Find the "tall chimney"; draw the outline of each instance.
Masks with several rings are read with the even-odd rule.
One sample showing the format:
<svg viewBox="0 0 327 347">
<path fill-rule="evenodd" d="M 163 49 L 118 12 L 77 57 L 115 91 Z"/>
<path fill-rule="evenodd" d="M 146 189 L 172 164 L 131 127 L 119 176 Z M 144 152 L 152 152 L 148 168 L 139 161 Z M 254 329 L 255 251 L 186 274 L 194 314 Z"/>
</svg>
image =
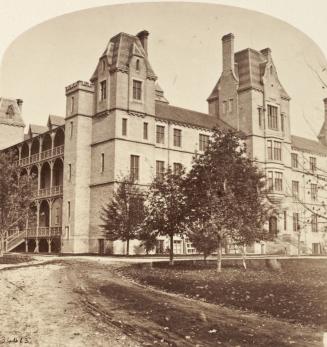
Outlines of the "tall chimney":
<svg viewBox="0 0 327 347">
<path fill-rule="evenodd" d="M 148 54 L 148 40 L 149 32 L 145 30 L 144 30 L 140 32 L 136 35 L 139 39 L 143 47 L 146 54 L 147 56 Z"/>
<path fill-rule="evenodd" d="M 20 110 L 21 113 L 22 111 L 23 100 L 21 99 L 16 99 L 17 104 Z"/>
<path fill-rule="evenodd" d="M 234 35 L 231 33 L 228 34 L 223 36 L 222 39 L 222 44 L 223 64 L 223 72 L 233 71 L 234 73 Z"/>
</svg>

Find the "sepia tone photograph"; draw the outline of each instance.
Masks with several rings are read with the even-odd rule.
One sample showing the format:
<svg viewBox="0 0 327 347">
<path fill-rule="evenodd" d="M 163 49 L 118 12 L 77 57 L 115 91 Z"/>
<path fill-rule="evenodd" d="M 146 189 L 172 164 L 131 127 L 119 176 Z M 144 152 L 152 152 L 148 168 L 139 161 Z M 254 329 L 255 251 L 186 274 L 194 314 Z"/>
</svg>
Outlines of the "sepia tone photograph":
<svg viewBox="0 0 327 347">
<path fill-rule="evenodd" d="M 312 38 L 291 24 L 258 11 L 220 4 L 181 2 L 150 2 L 109 5 L 69 11 L 48 18 L 18 34 L 4 50 L 0 71 L 0 346 L 26 345 L 43 347 L 124 346 L 184 346 L 188 347 L 225 346 L 327 346 L 327 61 L 323 51 Z M 12 16 L 13 24 L 19 22 L 21 13 Z"/>
</svg>

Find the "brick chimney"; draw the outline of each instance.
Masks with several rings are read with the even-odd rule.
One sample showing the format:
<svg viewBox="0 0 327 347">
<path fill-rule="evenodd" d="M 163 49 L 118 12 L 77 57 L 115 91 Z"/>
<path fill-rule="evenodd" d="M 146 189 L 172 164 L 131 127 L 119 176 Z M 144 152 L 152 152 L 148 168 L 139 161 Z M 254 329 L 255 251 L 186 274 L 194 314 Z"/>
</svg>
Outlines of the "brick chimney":
<svg viewBox="0 0 327 347">
<path fill-rule="evenodd" d="M 146 54 L 147 56 L 148 54 L 148 40 L 149 32 L 145 30 L 144 30 L 140 32 L 136 35 L 139 39 L 143 47 Z"/>
<path fill-rule="evenodd" d="M 232 71 L 234 74 L 234 64 L 235 66 L 234 57 L 234 35 L 231 33 L 228 34 L 223 36 L 222 39 L 222 45 L 223 65 L 223 72 L 225 72 Z"/>
</svg>

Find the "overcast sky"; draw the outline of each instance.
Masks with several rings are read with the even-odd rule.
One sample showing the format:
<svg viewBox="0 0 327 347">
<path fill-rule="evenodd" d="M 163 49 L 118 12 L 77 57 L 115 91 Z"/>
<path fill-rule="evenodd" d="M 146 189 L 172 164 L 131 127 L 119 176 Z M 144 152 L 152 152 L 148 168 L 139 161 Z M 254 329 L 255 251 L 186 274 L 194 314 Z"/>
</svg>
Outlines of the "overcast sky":
<svg viewBox="0 0 327 347">
<path fill-rule="evenodd" d="M 149 30 L 149 57 L 153 68 L 159 78 L 159 82 L 171 104 L 204 112 L 208 111 L 206 100 L 219 77 L 221 70 L 221 37 L 228 32 L 235 33 L 235 51 L 249 47 L 259 50 L 269 46 L 272 50 L 272 54 L 281 82 L 291 98 L 291 118 L 293 133 L 313 138 L 319 132 L 323 119 L 323 106 L 322 99 L 327 96 L 327 90 L 323 90 L 321 85 L 311 68 L 320 72 L 327 63 L 318 47 L 305 35 L 286 23 L 265 15 L 237 8 L 217 5 L 174 3 L 149 3 L 95 8 L 61 16 L 39 25 L 24 33 L 12 43 L 5 53 L 1 68 L 1 95 L 5 97 L 23 98 L 23 115 L 26 123 L 36 123 L 45 125 L 49 114 L 65 115 L 64 87 L 77 80 L 89 80 L 96 66 L 98 59 L 104 50 L 110 38 L 121 31 L 134 34 L 144 29 Z M 322 77 L 327 79 L 327 72 L 321 72 Z"/>
</svg>

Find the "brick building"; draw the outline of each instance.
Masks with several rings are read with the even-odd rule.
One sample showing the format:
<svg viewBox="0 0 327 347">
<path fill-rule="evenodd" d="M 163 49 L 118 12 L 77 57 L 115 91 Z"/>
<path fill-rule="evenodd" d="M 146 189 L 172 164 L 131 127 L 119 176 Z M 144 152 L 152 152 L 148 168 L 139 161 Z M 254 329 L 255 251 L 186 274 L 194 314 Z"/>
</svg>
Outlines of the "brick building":
<svg viewBox="0 0 327 347">
<path fill-rule="evenodd" d="M 248 248 L 249 252 L 272 252 L 283 251 L 296 254 L 300 244 L 301 252 L 319 254 L 326 250 L 325 232 L 327 164 L 327 99 L 325 99 L 325 120 L 317 141 L 291 135 L 289 107 L 290 98 L 280 82 L 269 47 L 258 52 L 250 48 L 234 53 L 234 37 L 231 33 L 222 38 L 223 63 L 221 76 L 207 100 L 209 110 L 207 114 L 172 106 L 166 99 L 148 58 L 148 31 L 143 31 L 135 36 L 121 33 L 111 38 L 97 65 L 89 82 L 78 81 L 66 87 L 66 117 L 50 116 L 46 127 L 30 125 L 27 135 L 23 134 L 24 124 L 21 117 L 22 100 L 1 99 L 0 110 L 0 148 L 15 150 L 24 174 L 34 173 L 38 179 L 36 219 L 26 222 L 26 230 L 12 230 L 7 237 L 7 250 L 23 247 L 29 251 L 61 251 L 65 253 L 100 253 L 108 251 L 115 253 L 125 253 L 125 243 L 118 241 L 113 243 L 106 240 L 100 227 L 99 213 L 104 203 L 108 201 L 119 178 L 132 173 L 140 185 L 145 186 L 156 176 L 169 166 L 177 170 L 180 165 L 190 168 L 193 154 L 204 150 L 213 126 L 230 127 L 243 131 L 247 136 L 249 154 L 265 172 L 270 190 L 269 199 L 278 206 L 279 212 L 267 222 L 267 227 L 278 236 L 276 242 L 256 244 Z M 191 244 L 182 238 L 175 238 L 175 253 L 190 253 L 195 252 Z M 131 253 L 143 253 L 138 241 L 131 242 Z M 165 238 L 159 238 L 156 252 L 164 252 L 166 245 Z"/>
</svg>

